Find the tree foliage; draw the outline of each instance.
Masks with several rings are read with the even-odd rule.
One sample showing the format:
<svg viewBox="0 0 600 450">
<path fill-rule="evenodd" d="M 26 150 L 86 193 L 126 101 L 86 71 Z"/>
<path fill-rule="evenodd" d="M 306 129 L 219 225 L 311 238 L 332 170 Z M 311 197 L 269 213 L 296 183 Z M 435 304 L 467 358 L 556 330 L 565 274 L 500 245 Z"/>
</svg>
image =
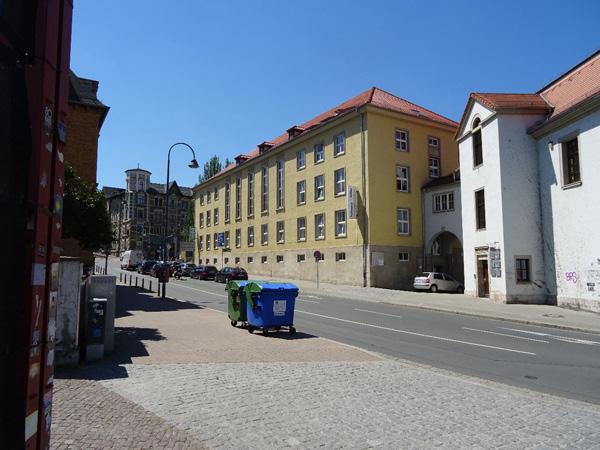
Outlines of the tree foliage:
<svg viewBox="0 0 600 450">
<path fill-rule="evenodd" d="M 222 164 L 218 156 L 214 154 L 209 160 L 209 161 L 204 164 L 203 170 L 203 174 L 199 178 L 199 182 L 201 183 L 207 180 L 222 170 Z"/>
<path fill-rule="evenodd" d="M 65 184 L 62 237 L 77 239 L 83 249 L 94 251 L 108 249 L 114 239 L 109 216 L 106 209 L 106 201 L 104 195 L 92 184 L 81 179 L 70 166 L 65 165 Z"/>
</svg>

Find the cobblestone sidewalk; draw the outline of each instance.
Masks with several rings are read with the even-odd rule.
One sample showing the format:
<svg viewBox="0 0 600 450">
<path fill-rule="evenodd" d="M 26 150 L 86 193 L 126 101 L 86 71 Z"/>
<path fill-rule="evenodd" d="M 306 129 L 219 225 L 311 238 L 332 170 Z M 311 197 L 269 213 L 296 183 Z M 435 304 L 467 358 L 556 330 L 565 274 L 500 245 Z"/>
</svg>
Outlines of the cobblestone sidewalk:
<svg viewBox="0 0 600 450">
<path fill-rule="evenodd" d="M 600 448 L 600 408 L 580 402 L 555 397 L 397 361 L 376 362 L 333 362 L 127 365 L 128 378 L 100 381 L 103 385 L 147 409 L 197 438 L 209 448 L 248 449 L 313 448 L 500 448 L 505 449 Z"/>
<path fill-rule="evenodd" d="M 54 404 L 51 440 L 51 450 L 80 449 L 90 450 L 101 449 L 156 449 L 191 450 L 206 448 L 197 440 L 185 432 L 178 429 L 161 418 L 138 405 L 103 386 L 98 381 L 73 379 L 56 379 L 54 390 Z"/>
</svg>

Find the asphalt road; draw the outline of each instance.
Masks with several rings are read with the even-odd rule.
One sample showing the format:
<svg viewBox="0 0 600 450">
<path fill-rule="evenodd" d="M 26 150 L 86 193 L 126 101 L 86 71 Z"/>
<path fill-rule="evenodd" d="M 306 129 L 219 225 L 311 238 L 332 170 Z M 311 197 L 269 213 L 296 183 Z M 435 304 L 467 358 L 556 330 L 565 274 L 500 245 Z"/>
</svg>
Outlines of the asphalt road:
<svg viewBox="0 0 600 450">
<path fill-rule="evenodd" d="M 537 391 L 600 404 L 600 335 L 560 330 L 505 321 L 493 320 L 395 305 L 342 298 L 328 295 L 308 296 L 300 292 L 296 304 L 294 323 L 298 331 L 330 339 L 394 357 Z M 189 279 L 179 281 L 172 279 L 167 288 L 167 296 L 223 312 L 227 312 L 227 297 L 222 283 Z M 110 260 L 108 273 L 119 274 L 118 260 Z M 125 272 L 146 280 L 146 287 L 151 278 L 131 272 Z M 158 280 L 152 279 L 155 287 Z"/>
</svg>

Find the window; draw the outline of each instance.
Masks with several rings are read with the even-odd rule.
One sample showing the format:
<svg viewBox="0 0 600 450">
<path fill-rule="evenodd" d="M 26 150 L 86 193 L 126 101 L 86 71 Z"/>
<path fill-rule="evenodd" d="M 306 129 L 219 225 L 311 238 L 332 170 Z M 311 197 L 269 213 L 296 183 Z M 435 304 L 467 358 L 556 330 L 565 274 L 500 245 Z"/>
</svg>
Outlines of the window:
<svg viewBox="0 0 600 450">
<path fill-rule="evenodd" d="M 342 168 L 335 171 L 334 173 L 335 187 L 334 185 L 335 195 L 337 196 L 341 195 L 345 195 L 346 191 L 345 168 Z"/>
<path fill-rule="evenodd" d="M 438 178 L 440 175 L 440 159 L 438 158 L 434 158 L 430 157 L 429 160 L 429 177 L 432 178 Z"/>
<path fill-rule="evenodd" d="M 209 250 L 211 249 L 211 238 L 210 234 L 207 234 L 206 237 L 206 249 Z"/>
<path fill-rule="evenodd" d="M 211 192 L 209 191 L 207 191 L 207 204 L 210 204 L 211 202 Z"/>
<path fill-rule="evenodd" d="M 253 257 L 249 256 L 247 258 L 247 263 L 253 263 Z"/>
<path fill-rule="evenodd" d="M 402 192 L 409 192 L 409 168 L 404 166 L 396 166 L 396 187 L 397 191 Z"/>
<path fill-rule="evenodd" d="M 226 182 L 225 187 L 225 223 L 229 223 L 230 221 L 230 184 Z"/>
<path fill-rule="evenodd" d="M 324 161 L 324 144 L 322 143 L 318 143 L 314 145 L 314 163 L 316 164 L 321 162 Z"/>
<path fill-rule="evenodd" d="M 203 236 L 199 236 L 198 239 L 198 247 L 199 251 L 202 251 L 203 249 Z"/>
<path fill-rule="evenodd" d="M 139 207 L 136 211 L 136 215 L 137 219 L 144 219 L 145 216 L 144 211 L 145 213 L 144 209 L 139 209 Z"/>
<path fill-rule="evenodd" d="M 145 198 L 144 194 L 140 193 L 138 194 L 137 195 L 137 204 L 140 205 L 144 205 L 145 203 Z"/>
<path fill-rule="evenodd" d="M 404 130 L 396 130 L 395 133 L 395 146 L 396 150 L 407 152 L 409 151 L 408 131 Z"/>
<path fill-rule="evenodd" d="M 225 231 L 224 236 L 224 247 L 226 248 L 230 248 L 230 233 L 229 231 Z"/>
<path fill-rule="evenodd" d="M 530 258 L 517 257 L 515 262 L 515 266 L 516 278 L 517 283 L 521 283 L 530 282 Z"/>
<path fill-rule="evenodd" d="M 229 257 L 225 257 L 224 259 L 224 263 L 226 264 L 229 263 Z"/>
<path fill-rule="evenodd" d="M 199 227 L 202 228 L 204 227 L 204 213 L 200 213 L 199 216 Z M 155 214 L 155 219 L 156 217 L 156 212 Z"/>
<path fill-rule="evenodd" d="M 234 260 L 236 265 L 238 265 L 240 261 L 240 257 L 235 257 L 235 258 Z"/>
<path fill-rule="evenodd" d="M 305 260 L 305 255 L 303 254 L 297 254 L 297 261 L 298 263 L 306 261 Z"/>
<path fill-rule="evenodd" d="M 242 181 L 240 177 L 236 177 L 235 200 L 235 216 L 236 220 L 242 219 L 241 218 L 241 189 Z"/>
<path fill-rule="evenodd" d="M 307 181 L 303 180 L 297 183 L 297 203 L 298 205 L 305 204 L 306 202 L 306 182 Z"/>
<path fill-rule="evenodd" d="M 237 248 L 241 247 L 241 228 L 240 230 L 239 228 L 235 230 L 235 244 Z"/>
<path fill-rule="evenodd" d="M 261 258 L 261 262 L 262 264 L 266 264 L 267 262 L 267 256 L 262 256 Z"/>
<path fill-rule="evenodd" d="M 210 210 L 206 212 L 206 226 L 209 227 L 211 226 L 211 212 Z"/>
<path fill-rule="evenodd" d="M 204 193 L 200 193 L 199 198 L 199 202 L 201 206 L 204 205 Z M 156 198 L 155 199 L 155 206 L 161 206 L 162 206 L 162 199 Z M 159 199 L 160 201 L 160 205 L 159 204 Z"/>
<path fill-rule="evenodd" d="M 479 166 L 483 164 L 482 147 L 482 136 L 481 132 L 480 119 L 476 118 L 473 124 L 472 131 L 473 158 L 473 166 L 475 167 Z"/>
<path fill-rule="evenodd" d="M 399 258 L 398 258 L 400 262 L 408 262 L 410 258 L 410 256 L 409 252 L 400 252 L 399 254 Z"/>
<path fill-rule="evenodd" d="M 323 214 L 319 214 L 315 215 L 315 238 L 316 240 L 320 240 L 325 239 L 325 215 Z"/>
<path fill-rule="evenodd" d="M 261 174 L 261 212 L 268 212 L 268 168 L 263 166 Z"/>
<path fill-rule="evenodd" d="M 216 250 L 218 247 L 219 242 L 218 241 L 218 236 L 219 234 L 215 232 L 214 234 L 213 232 L 213 245 Z"/>
<path fill-rule="evenodd" d="M 254 214 L 254 173 L 252 172 L 248 172 L 247 178 L 248 184 L 248 196 L 247 213 L 248 217 L 252 217 Z"/>
<path fill-rule="evenodd" d="M 254 246 L 254 228 L 253 226 L 249 226 L 247 230 L 247 245 L 250 247 Z"/>
<path fill-rule="evenodd" d="M 306 151 L 303 149 L 296 153 L 297 170 L 300 170 L 305 168 L 306 164 Z"/>
<path fill-rule="evenodd" d="M 215 208 L 213 211 L 213 221 L 214 225 L 217 225 L 219 221 L 219 217 L 218 208 Z"/>
<path fill-rule="evenodd" d="M 410 234 L 410 210 L 406 208 L 397 208 L 397 233 L 400 235 L 406 235 Z"/>
<path fill-rule="evenodd" d="M 299 217 L 301 218 L 297 218 L 297 240 L 300 241 L 306 241 L 306 217 Z"/>
<path fill-rule="evenodd" d="M 455 193 L 451 192 L 444 193 L 438 194 L 433 195 L 433 212 L 439 212 L 454 211 L 454 194 Z"/>
<path fill-rule="evenodd" d="M 567 186 L 573 184 L 581 182 L 579 158 L 578 142 L 577 137 L 566 142 L 562 142 L 562 159 L 563 181 L 563 186 Z"/>
<path fill-rule="evenodd" d="M 475 197 L 476 219 L 476 229 L 478 230 L 486 228 L 485 205 L 485 198 L 484 189 L 475 192 Z"/>
<path fill-rule="evenodd" d="M 345 153 L 345 133 L 341 133 L 335 136 L 334 137 L 334 156 L 337 156 Z"/>
<path fill-rule="evenodd" d="M 276 224 L 276 235 L 277 243 L 284 243 L 285 239 L 284 232 L 284 221 L 278 221 Z"/>
<path fill-rule="evenodd" d="M 336 224 L 335 233 L 336 237 L 345 237 L 346 235 L 346 211 L 345 209 L 343 210 L 339 210 L 335 212 L 335 216 Z"/>
<path fill-rule="evenodd" d="M 262 224 L 261 227 L 261 244 L 263 245 L 267 245 L 268 243 L 268 224 Z"/>
<path fill-rule="evenodd" d="M 440 148 L 440 142 L 439 138 L 429 136 L 428 139 L 428 146 L 429 154 L 432 156 L 439 156 Z"/>
<path fill-rule="evenodd" d="M 217 264 L 217 258 L 213 258 L 213 264 Z"/>
<path fill-rule="evenodd" d="M 214 199 L 215 201 L 219 199 L 219 191 L 217 187 L 215 187 L 214 190 Z"/>
<path fill-rule="evenodd" d="M 319 175 L 314 178 L 315 191 L 315 200 L 323 200 L 325 197 L 325 182 L 324 175 Z"/>
<path fill-rule="evenodd" d="M 284 169 L 284 160 L 278 160 L 276 164 L 277 171 L 277 175 L 276 180 L 277 185 L 276 208 L 279 209 L 283 209 L 285 205 L 284 204 L 284 176 L 285 178 Z"/>
<path fill-rule="evenodd" d="M 279 263 L 283 263 L 284 259 L 283 255 L 277 255 L 276 258 L 276 262 Z"/>
<path fill-rule="evenodd" d="M 346 256 L 345 252 L 336 252 L 335 254 L 335 258 L 336 262 L 339 261 L 344 261 L 346 260 Z"/>
</svg>

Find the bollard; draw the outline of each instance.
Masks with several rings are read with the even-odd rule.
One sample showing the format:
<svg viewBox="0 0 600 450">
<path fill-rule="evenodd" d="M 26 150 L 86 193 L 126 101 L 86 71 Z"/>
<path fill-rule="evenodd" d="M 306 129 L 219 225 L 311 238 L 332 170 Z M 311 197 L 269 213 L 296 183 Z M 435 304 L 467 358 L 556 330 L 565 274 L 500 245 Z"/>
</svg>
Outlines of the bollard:
<svg viewBox="0 0 600 450">
<path fill-rule="evenodd" d="M 149 283 L 149 289 L 152 293 L 152 280 L 150 280 Z"/>
<path fill-rule="evenodd" d="M 138 285 L 138 278 L 136 275 L 135 280 L 135 286 L 137 289 Z"/>
<path fill-rule="evenodd" d="M 130 274 L 129 279 L 129 286 L 133 285 L 132 284 L 132 277 Z"/>
<path fill-rule="evenodd" d="M 144 289 L 145 281 L 144 277 L 143 279 L 142 277 L 142 283 L 141 288 Z"/>
<path fill-rule="evenodd" d="M 122 273 L 123 272 L 119 273 L 119 282 L 122 283 Z"/>
</svg>

